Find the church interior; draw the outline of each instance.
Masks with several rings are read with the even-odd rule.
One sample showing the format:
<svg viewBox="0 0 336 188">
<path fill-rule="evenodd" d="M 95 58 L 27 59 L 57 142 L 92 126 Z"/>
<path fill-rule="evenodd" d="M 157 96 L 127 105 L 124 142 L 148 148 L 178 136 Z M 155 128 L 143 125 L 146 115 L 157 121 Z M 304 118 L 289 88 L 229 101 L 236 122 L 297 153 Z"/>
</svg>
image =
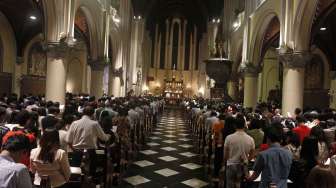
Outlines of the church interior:
<svg viewBox="0 0 336 188">
<path fill-rule="evenodd" d="M 301 155 L 292 165 L 301 159 L 306 136 L 313 137 L 316 127 L 322 129 L 323 136 L 317 136 L 318 150 L 325 147 L 330 153 L 315 162 L 325 170 L 330 168 L 336 178 L 336 84 L 336 0 L 0 0 L 0 138 L 5 137 L 2 126 L 19 124 L 20 115 L 14 116 L 14 112 L 21 113 L 37 113 L 36 128 L 39 132 L 35 134 L 37 147 L 44 131 L 42 116 L 46 118 L 57 108 L 59 121 L 66 124 L 69 114 L 74 117 L 65 132 L 71 132 L 73 124 L 89 111 L 88 106 L 94 109 L 93 120 L 103 125 L 104 110 L 110 119 L 110 124 L 117 127 L 124 123 L 130 126 L 126 131 L 120 128 L 102 130 L 114 138 L 113 144 L 121 147 L 110 154 L 110 147 L 105 142 L 103 149 L 95 145 L 94 149 L 105 152 L 101 155 L 87 157 L 95 162 L 102 162 L 102 172 L 96 173 L 99 178 L 90 179 L 92 162 L 87 173 L 82 165 L 75 166 L 69 153 L 71 172 L 65 184 L 59 185 L 48 175 L 47 185 L 32 179 L 32 186 L 45 187 L 198 187 L 273 187 L 310 187 L 305 179 L 313 179 L 313 172 L 296 181 L 288 169 L 285 185 L 276 180 L 265 185 L 267 177 L 262 175 L 251 183 L 247 174 L 239 185 L 229 184 L 234 178 L 230 176 L 227 144 L 229 117 L 233 116 L 236 129 L 239 122 L 239 114 L 243 113 L 246 123 L 246 129 L 251 129 L 253 122 L 261 130 L 263 139 L 257 149 L 257 139 L 246 131 L 255 141 L 255 161 L 259 161 L 258 154 L 268 151 L 261 145 L 269 144 L 266 129 L 275 122 L 281 122 L 284 138 L 301 126 L 303 119 L 310 131 L 299 142 Z M 222 119 L 224 123 L 219 134 L 223 142 L 217 143 L 216 128 Z M 69 145 L 73 152 L 77 150 L 74 137 Z M 123 156 L 115 163 L 115 152 Z M 128 124 L 122 120 L 125 110 Z M 297 134 L 300 138 L 304 131 L 300 129 Z M 4 172 L 0 170 L 0 185 L 2 177 Z M 86 151 L 93 148 L 78 147 Z M 47 111 L 45 116 L 39 109 Z M 316 170 L 314 166 L 307 172 Z M 96 143 L 97 137 L 91 136 Z M 27 166 L 32 175 L 31 167 Z M 5 151 L 5 145 L 0 151 Z"/>
</svg>

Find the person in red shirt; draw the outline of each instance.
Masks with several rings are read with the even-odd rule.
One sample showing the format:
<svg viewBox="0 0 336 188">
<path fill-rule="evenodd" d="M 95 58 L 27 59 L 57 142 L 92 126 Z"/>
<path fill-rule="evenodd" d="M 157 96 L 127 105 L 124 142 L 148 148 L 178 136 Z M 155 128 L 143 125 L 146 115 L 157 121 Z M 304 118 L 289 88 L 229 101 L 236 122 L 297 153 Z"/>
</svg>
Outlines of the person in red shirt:
<svg viewBox="0 0 336 188">
<path fill-rule="evenodd" d="M 299 136 L 301 144 L 303 142 L 304 138 L 310 135 L 310 131 L 311 129 L 307 126 L 305 125 L 305 121 L 303 117 L 301 116 L 297 116 L 296 119 L 298 126 L 294 128 L 293 127 L 293 132 L 295 132 Z"/>
</svg>

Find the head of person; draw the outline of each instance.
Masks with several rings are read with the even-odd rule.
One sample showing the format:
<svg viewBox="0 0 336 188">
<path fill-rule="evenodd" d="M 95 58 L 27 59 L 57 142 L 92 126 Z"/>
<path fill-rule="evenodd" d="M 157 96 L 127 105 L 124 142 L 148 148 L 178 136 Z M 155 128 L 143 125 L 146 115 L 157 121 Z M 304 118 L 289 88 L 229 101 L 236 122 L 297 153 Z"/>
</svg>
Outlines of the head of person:
<svg viewBox="0 0 336 188">
<path fill-rule="evenodd" d="M 256 129 L 260 129 L 261 128 L 260 124 L 260 120 L 256 118 L 252 118 L 250 121 L 249 129 L 251 130 Z"/>
<path fill-rule="evenodd" d="M 285 134 L 286 144 L 290 144 L 296 146 L 294 147 L 299 147 L 300 145 L 300 139 L 297 133 L 296 133 L 292 131 L 289 131 Z"/>
<path fill-rule="evenodd" d="M 29 138 L 21 131 L 9 131 L 2 139 L 1 154 L 5 153 L 9 154 L 12 159 L 16 162 L 20 162 L 21 161 L 21 157 L 30 150 L 30 145 Z"/>
<path fill-rule="evenodd" d="M 48 129 L 44 130 L 43 134 L 41 137 L 39 144 L 41 149 L 39 154 L 38 159 L 44 162 L 48 162 L 50 163 L 54 161 L 55 151 L 60 148 L 59 132 L 55 129 Z"/>
<path fill-rule="evenodd" d="M 307 178 L 307 187 L 312 188 L 334 188 L 336 184 L 336 179 L 335 175 L 331 170 L 327 168 L 324 168 L 317 166 L 312 169 Z"/>
<path fill-rule="evenodd" d="M 281 143 L 283 139 L 284 134 L 283 132 L 283 128 L 281 124 L 277 122 L 272 123 L 271 125 L 267 127 L 266 132 L 266 137 L 268 142 L 271 143 Z"/>
<path fill-rule="evenodd" d="M 94 108 L 93 107 L 88 105 L 89 106 L 84 107 L 83 111 L 83 115 L 88 116 L 91 118 L 93 117 L 94 113 Z"/>
<path fill-rule="evenodd" d="M 24 127 L 29 124 L 32 119 L 31 120 L 31 115 L 27 110 L 23 110 L 21 111 L 20 111 L 16 117 L 16 123 L 23 127 Z"/>
<path fill-rule="evenodd" d="M 296 108 L 294 112 L 296 116 L 301 115 L 302 111 L 300 108 Z"/>
<path fill-rule="evenodd" d="M 235 123 L 236 129 L 244 129 L 246 124 L 245 118 L 243 114 L 239 114 L 236 116 Z"/>
<path fill-rule="evenodd" d="M 49 107 L 48 108 L 48 113 L 56 116 L 60 113 L 59 107 L 57 107 L 54 105 Z"/>
<path fill-rule="evenodd" d="M 43 131 L 47 129 L 54 129 L 56 128 L 56 124 L 60 121 L 56 118 L 52 117 L 45 117 L 47 118 L 43 118 L 41 121 L 42 131 L 43 129 Z"/>
<path fill-rule="evenodd" d="M 217 115 L 216 111 L 211 111 L 210 116 L 212 117 L 216 117 Z"/>
<path fill-rule="evenodd" d="M 318 149 L 318 140 L 314 137 L 309 136 L 309 137 L 304 138 L 303 142 L 302 142 L 300 154 L 300 158 L 306 160 L 308 164 L 309 163 L 310 163 L 312 167 L 316 165 L 316 159 L 318 155 L 319 150 Z"/>
<path fill-rule="evenodd" d="M 296 117 L 296 121 L 298 125 L 306 123 L 305 122 L 305 118 L 302 116 L 300 115 Z"/>
<path fill-rule="evenodd" d="M 316 139 L 320 142 L 326 142 L 325 133 L 322 127 L 318 126 L 316 126 L 312 128 L 310 134 L 310 136 L 312 136 L 316 138 L 318 138 Z"/>
</svg>

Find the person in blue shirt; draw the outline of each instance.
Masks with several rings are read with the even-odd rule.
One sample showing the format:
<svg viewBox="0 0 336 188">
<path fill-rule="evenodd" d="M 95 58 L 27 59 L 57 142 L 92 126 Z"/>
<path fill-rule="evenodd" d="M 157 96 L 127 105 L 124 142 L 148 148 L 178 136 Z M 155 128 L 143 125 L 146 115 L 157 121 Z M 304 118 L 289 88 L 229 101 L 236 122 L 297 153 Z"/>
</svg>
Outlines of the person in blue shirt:
<svg viewBox="0 0 336 188">
<path fill-rule="evenodd" d="M 29 147 L 29 139 L 25 136 L 23 132 L 19 131 L 10 131 L 4 136 L 0 156 L 0 188 L 32 188 L 32 182 L 27 167 L 24 165 L 19 163 L 23 154 L 28 151 Z"/>
<path fill-rule="evenodd" d="M 268 188 L 272 185 L 276 185 L 277 188 L 287 188 L 287 180 L 289 175 L 293 157 L 291 153 L 287 150 L 281 147 L 280 143 L 281 143 L 283 136 L 283 131 L 282 127 L 280 123 L 274 123 L 266 129 L 266 133 L 267 141 L 270 147 L 266 150 L 260 153 L 257 158 L 254 165 L 252 174 L 246 178 L 248 182 L 249 181 L 254 181 L 261 173 L 261 181 L 258 188 Z"/>
</svg>

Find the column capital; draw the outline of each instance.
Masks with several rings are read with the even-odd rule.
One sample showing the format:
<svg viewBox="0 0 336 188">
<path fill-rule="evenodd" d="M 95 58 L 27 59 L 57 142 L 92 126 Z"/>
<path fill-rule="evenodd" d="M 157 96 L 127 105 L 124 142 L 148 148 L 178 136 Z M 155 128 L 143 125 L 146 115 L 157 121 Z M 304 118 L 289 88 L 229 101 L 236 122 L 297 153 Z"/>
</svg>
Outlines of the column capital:
<svg viewBox="0 0 336 188">
<path fill-rule="evenodd" d="M 77 41 L 76 39 L 72 38 L 65 38 L 60 41 L 54 42 L 45 42 L 43 43 L 43 47 L 46 52 L 48 57 L 52 57 L 56 59 L 60 59 L 64 58 L 67 54 L 68 52 L 79 51 L 84 50 L 86 47 L 86 45 L 84 41 Z"/>
<path fill-rule="evenodd" d="M 259 66 L 257 66 L 251 63 L 243 63 L 243 67 L 242 65 L 241 70 L 245 77 L 257 77 L 261 70 L 261 67 Z"/>
<path fill-rule="evenodd" d="M 109 62 L 109 58 L 102 58 L 100 59 L 94 60 L 90 59 L 92 60 L 88 60 L 88 63 L 92 70 L 95 71 L 103 71 L 105 67 L 110 65 Z"/>
<path fill-rule="evenodd" d="M 312 56 L 312 54 L 308 52 L 289 52 L 287 53 L 280 53 L 279 55 L 279 59 L 282 64 L 284 68 L 293 68 L 291 69 L 298 68 L 305 68 L 306 64 L 311 60 Z"/>
</svg>

